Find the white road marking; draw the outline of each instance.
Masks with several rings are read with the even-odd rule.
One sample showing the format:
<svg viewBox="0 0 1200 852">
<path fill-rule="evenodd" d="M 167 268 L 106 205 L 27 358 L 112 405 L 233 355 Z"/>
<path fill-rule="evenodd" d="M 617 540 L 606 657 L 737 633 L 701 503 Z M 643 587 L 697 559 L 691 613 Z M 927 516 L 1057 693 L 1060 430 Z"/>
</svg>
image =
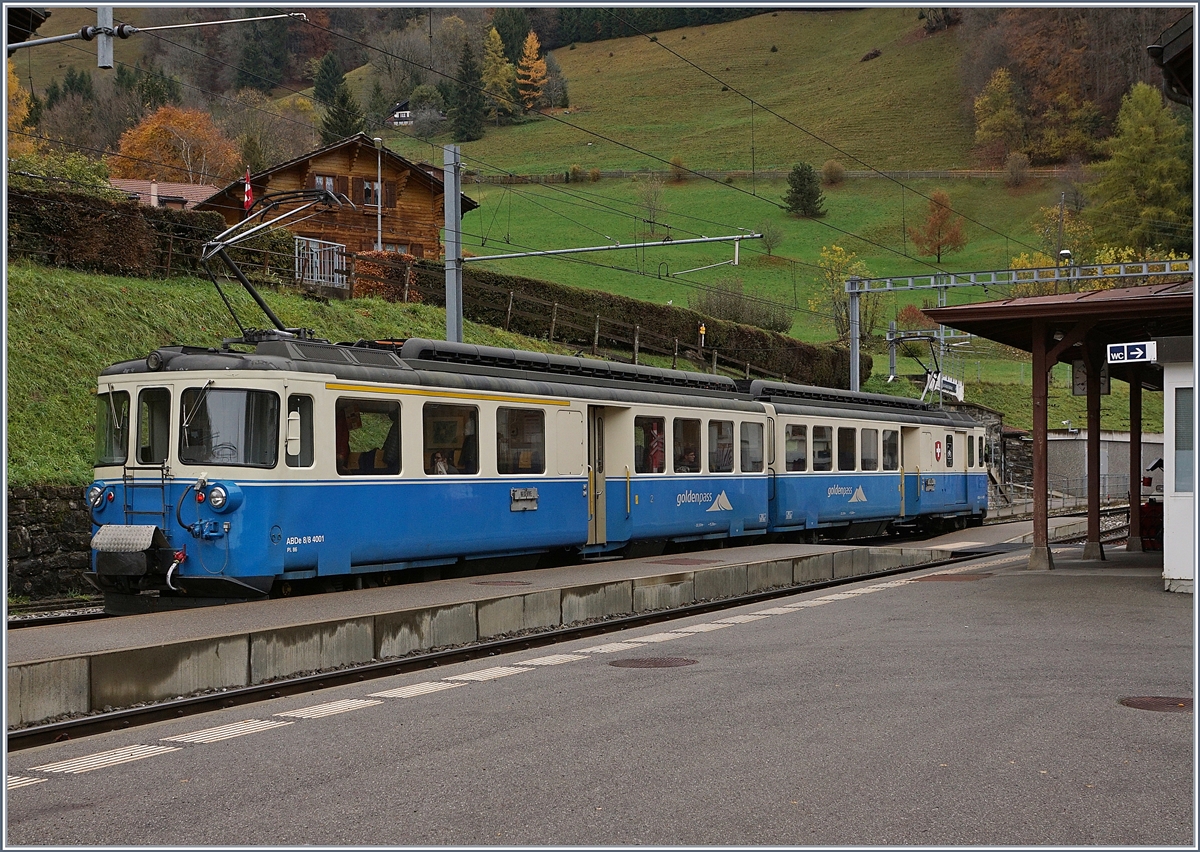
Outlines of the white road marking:
<svg viewBox="0 0 1200 852">
<path fill-rule="evenodd" d="M 631 650 L 641 647 L 640 641 L 630 641 L 609 643 L 597 646 L 593 646 L 588 648 L 578 649 L 579 653 L 611 653 L 620 651 Z"/>
<path fill-rule="evenodd" d="M 675 632 L 662 632 L 645 636 L 637 637 L 635 641 L 639 643 L 658 643 L 680 638 L 689 634 Z"/>
<path fill-rule="evenodd" d="M 158 755 L 179 750 L 177 746 L 159 746 L 134 745 L 73 759 L 30 768 L 36 771 L 77 774 L 139 760 Z"/>
<path fill-rule="evenodd" d="M 46 781 L 48 779 L 40 778 L 8 775 L 7 778 L 6 789 L 10 790 L 33 785 Z"/>
<path fill-rule="evenodd" d="M 258 720 L 252 719 L 226 725 L 175 736 L 161 738 L 164 742 L 209 743 L 230 739 L 249 734 L 294 724 L 294 722 L 278 720 Z"/>
<path fill-rule="evenodd" d="M 731 626 L 731 624 L 714 622 L 698 624 L 685 627 L 675 628 L 673 632 L 688 633 L 700 633 L 707 632 Z"/>
<path fill-rule="evenodd" d="M 766 616 L 773 615 L 788 614 L 794 611 L 791 607 L 785 606 L 781 606 L 773 608 L 757 611 L 756 614 Z"/>
<path fill-rule="evenodd" d="M 388 698 L 409 698 L 463 686 L 462 682 L 451 683 L 441 681 L 437 682 L 424 682 L 374 693 L 370 693 L 371 697 Z"/>
<path fill-rule="evenodd" d="M 444 678 L 448 681 L 486 681 L 530 671 L 532 669 L 513 666 L 499 666 L 478 671 Z"/>
<path fill-rule="evenodd" d="M 586 655 L 576 654 L 558 654 L 521 661 L 518 665 L 525 666 L 545 666 L 556 665 L 580 660 L 587 659 Z"/>
<path fill-rule="evenodd" d="M 721 624 L 736 624 L 747 623 L 771 617 L 767 614 L 763 614 L 759 613 L 730 616 L 726 618 L 719 619 L 716 623 Z"/>
<path fill-rule="evenodd" d="M 365 708 L 384 703 L 378 700 L 352 699 L 347 699 L 275 714 L 273 715 L 299 718 L 314 719 Z"/>
<path fill-rule="evenodd" d="M 832 601 L 826 598 L 821 599 L 817 599 L 799 602 L 788 606 L 789 609 L 797 609 L 817 606 L 826 604 Z"/>
</svg>

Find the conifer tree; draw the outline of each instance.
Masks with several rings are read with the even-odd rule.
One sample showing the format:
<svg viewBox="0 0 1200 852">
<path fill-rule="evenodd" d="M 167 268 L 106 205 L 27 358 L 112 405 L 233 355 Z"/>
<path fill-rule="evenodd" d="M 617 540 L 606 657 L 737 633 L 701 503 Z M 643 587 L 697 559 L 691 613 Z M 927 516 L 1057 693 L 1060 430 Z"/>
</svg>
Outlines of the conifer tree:
<svg viewBox="0 0 1200 852">
<path fill-rule="evenodd" d="M 505 54 L 503 41 L 496 28 L 492 26 L 485 37 L 482 74 L 487 101 L 487 116 L 499 123 L 500 117 L 512 114 L 512 94 L 516 78 L 515 68 L 508 60 Z"/>
<path fill-rule="evenodd" d="M 540 58 L 540 44 L 535 33 L 531 30 L 525 39 L 523 52 L 517 67 L 517 85 L 521 100 L 527 110 L 531 109 L 541 100 L 547 78 L 546 61 Z"/>
<path fill-rule="evenodd" d="M 811 165 L 807 163 L 799 163 L 794 166 L 788 176 L 789 189 L 783 198 L 788 211 L 804 217 L 822 217 L 825 212 L 823 208 L 824 197 L 821 191 L 819 177 Z"/>
<path fill-rule="evenodd" d="M 335 91 L 327 110 L 321 121 L 320 131 L 323 144 L 329 144 L 364 131 L 365 121 L 362 110 L 344 80 Z"/>
<path fill-rule="evenodd" d="M 323 105 L 328 105 L 332 103 L 337 92 L 338 87 L 344 83 L 344 76 L 340 63 L 332 52 L 328 52 L 320 59 L 314 79 L 314 98 Z"/>
<path fill-rule="evenodd" d="M 469 41 L 464 41 L 457 77 L 453 92 L 453 104 L 450 117 L 452 137 L 455 142 L 473 141 L 483 137 L 483 124 L 486 113 L 486 104 L 483 90 L 484 86 L 481 69 L 472 52 Z"/>
</svg>

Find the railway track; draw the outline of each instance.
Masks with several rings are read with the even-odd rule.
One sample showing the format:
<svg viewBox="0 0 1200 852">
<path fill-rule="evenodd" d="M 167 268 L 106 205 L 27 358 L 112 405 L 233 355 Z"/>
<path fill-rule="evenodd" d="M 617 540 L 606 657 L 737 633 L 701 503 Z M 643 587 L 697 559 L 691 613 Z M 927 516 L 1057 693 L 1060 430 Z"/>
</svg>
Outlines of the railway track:
<svg viewBox="0 0 1200 852">
<path fill-rule="evenodd" d="M 780 588 L 692 604 L 681 608 L 656 611 L 508 638 L 316 673 L 288 679 L 89 715 L 74 719 L 10 730 L 7 734 L 7 749 L 14 751 L 71 739 L 77 739 L 123 729 L 270 700 L 281 697 L 448 665 L 630 629 L 849 584 L 948 565 L 978 557 L 972 553 L 914 566 L 907 566 L 865 575 Z"/>
</svg>

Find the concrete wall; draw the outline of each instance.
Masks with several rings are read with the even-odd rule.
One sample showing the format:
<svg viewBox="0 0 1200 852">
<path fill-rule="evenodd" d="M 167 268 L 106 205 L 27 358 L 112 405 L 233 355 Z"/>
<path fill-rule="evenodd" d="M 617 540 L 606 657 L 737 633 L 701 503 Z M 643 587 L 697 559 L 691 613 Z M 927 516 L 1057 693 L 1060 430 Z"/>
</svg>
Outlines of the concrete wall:
<svg viewBox="0 0 1200 852">
<path fill-rule="evenodd" d="M 342 666 L 473 643 L 497 637 L 644 612 L 774 588 L 797 587 L 945 559 L 944 551 L 890 548 L 847 548 L 812 552 L 790 558 L 754 562 L 523 593 L 484 600 L 291 626 L 283 630 L 260 631 L 105 652 L 93 655 L 8 665 L 7 703 L 10 726 L 42 722 L 61 715 L 175 698 L 206 689 L 234 688 Z"/>
</svg>

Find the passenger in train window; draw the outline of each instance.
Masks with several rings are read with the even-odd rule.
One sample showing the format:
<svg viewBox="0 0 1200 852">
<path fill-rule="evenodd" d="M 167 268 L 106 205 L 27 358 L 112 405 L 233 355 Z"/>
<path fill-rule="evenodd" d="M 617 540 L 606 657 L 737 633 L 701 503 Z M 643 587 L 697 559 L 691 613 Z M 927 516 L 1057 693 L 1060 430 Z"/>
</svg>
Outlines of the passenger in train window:
<svg viewBox="0 0 1200 852">
<path fill-rule="evenodd" d="M 701 444 L 701 420 L 676 418 L 673 424 L 673 447 L 675 454 L 674 471 L 684 473 L 700 473 L 700 466 L 698 462 Z"/>
<path fill-rule="evenodd" d="M 675 463 L 675 472 L 690 473 L 699 472 L 696 450 L 690 447 L 685 447 L 680 456 Z"/>
<path fill-rule="evenodd" d="M 430 466 L 429 473 L 433 475 L 445 475 L 458 473 L 457 468 L 449 462 L 444 453 L 440 451 L 435 451 L 432 456 Z"/>
<path fill-rule="evenodd" d="M 665 468 L 665 442 L 664 419 L 659 417 L 637 416 L 634 422 L 635 473 L 663 473 Z"/>
</svg>

